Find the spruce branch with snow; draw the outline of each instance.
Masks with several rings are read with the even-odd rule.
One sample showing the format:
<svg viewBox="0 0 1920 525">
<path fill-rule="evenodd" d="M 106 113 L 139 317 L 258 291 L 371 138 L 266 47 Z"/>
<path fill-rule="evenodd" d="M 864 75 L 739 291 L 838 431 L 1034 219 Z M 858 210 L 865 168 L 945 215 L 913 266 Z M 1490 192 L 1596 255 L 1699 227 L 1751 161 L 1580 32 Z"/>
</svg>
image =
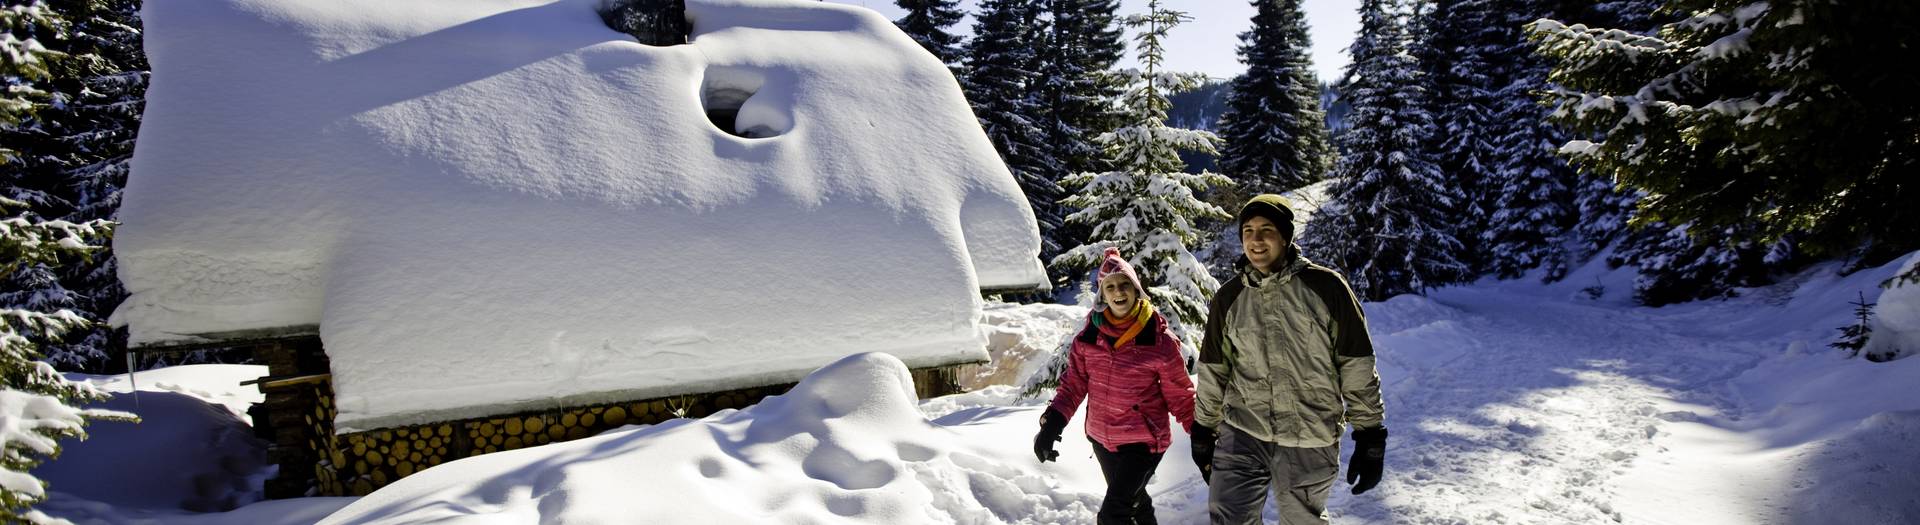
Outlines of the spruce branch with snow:
<svg viewBox="0 0 1920 525">
<path fill-rule="evenodd" d="M 1209 132 L 1167 127 L 1164 121 L 1168 104 L 1166 93 L 1198 84 L 1195 76 L 1160 72 L 1165 51 L 1161 44 L 1170 28 L 1186 19 L 1183 13 L 1160 8 L 1157 2 L 1149 2 L 1149 13 L 1127 18 L 1128 24 L 1143 29 L 1135 38 L 1145 70 L 1131 75 L 1134 81 L 1124 98 L 1131 124 L 1096 138 L 1114 169 L 1102 173 L 1082 172 L 1069 177 L 1064 183 L 1079 190 L 1063 202 L 1080 210 L 1066 217 L 1068 222 L 1092 227 L 1088 241 L 1052 259 L 1051 265 L 1073 273 L 1084 272 L 1096 266 L 1105 248 L 1118 247 L 1140 273 L 1152 301 L 1167 312 L 1188 351 L 1197 347 L 1199 330 L 1204 324 L 1207 298 L 1218 288 L 1218 283 L 1188 248 L 1206 240 L 1194 222 L 1204 217 L 1227 219 L 1225 210 L 1201 200 L 1196 195 L 1209 188 L 1233 183 L 1217 173 L 1184 174 L 1179 151 L 1215 152 L 1216 136 Z"/>
<path fill-rule="evenodd" d="M 26 202 L 33 218 L 55 218 L 77 223 L 95 220 L 115 220 L 143 108 L 148 68 L 143 49 L 139 3 L 131 0 L 98 0 L 86 2 L 60 2 L 57 11 L 65 23 L 59 37 L 42 40 L 42 44 L 61 58 L 47 63 L 49 76 L 37 82 L 52 102 L 14 126 L 0 130 L 0 141 L 20 154 L 0 165 L 0 191 Z M 117 259 L 103 242 L 91 257 L 66 259 L 57 265 L 28 265 L 0 278 L 6 292 L 0 292 L 0 306 L 41 311 L 68 309 L 95 323 L 41 349 L 48 361 L 63 371 L 116 372 L 124 361 L 113 348 L 125 346 L 114 340 L 121 335 L 101 322 L 126 296 L 116 275 Z"/>
<path fill-rule="evenodd" d="M 85 437 L 84 425 L 90 420 L 135 420 L 131 414 L 77 407 L 106 397 L 88 384 L 70 382 L 41 358 L 40 343 L 56 339 L 70 329 L 86 326 L 87 320 L 67 309 L 48 311 L 7 307 L 0 309 L 0 520 L 9 522 L 66 523 L 30 508 L 47 497 L 45 484 L 28 472 L 43 460 L 59 455 L 59 439 Z M 111 224 L 102 220 L 79 222 L 39 219 L 29 208 L 54 200 L 25 186 L 16 150 L 0 147 L 0 160 L 6 168 L 4 193 L 0 196 L 0 276 L 25 275 L 37 279 L 54 275 L 62 260 L 98 250 L 87 241 L 110 234 Z M 61 67 L 92 62 L 86 55 L 78 58 L 49 48 L 41 42 L 74 37 L 70 20 L 37 1 L 0 9 L 0 78 L 5 78 L 5 94 L 0 97 L 0 132 L 15 136 L 41 106 L 39 100 L 50 95 L 42 87 Z M 78 14 L 99 4 L 71 6 Z M 41 303 L 58 302 L 65 297 L 50 297 Z"/>
<path fill-rule="evenodd" d="M 40 358 L 39 342 L 56 339 L 70 329 L 86 326 L 89 322 L 68 310 L 48 312 L 9 308 L 0 311 L 0 521 L 40 523 L 65 523 L 29 508 L 47 497 L 45 484 L 28 472 L 43 460 L 59 456 L 61 439 L 86 437 L 84 426 L 91 420 L 138 420 L 134 415 L 119 412 L 78 408 L 83 404 L 103 400 L 107 395 L 88 384 L 69 381 Z M 33 221 L 18 215 L 0 220 L 0 273 L 11 273 L 24 266 L 57 264 L 62 256 L 90 250 L 86 238 L 109 233 L 111 226 L 103 220 L 78 224 L 65 221 Z M 11 210 L 25 207 L 21 201 L 0 197 L 0 209 Z"/>
<path fill-rule="evenodd" d="M 49 63 L 60 58 L 60 54 L 47 48 L 42 39 L 51 38 L 65 30 L 67 22 L 39 0 L 21 3 L 11 3 L 0 10 L 0 51 L 0 96 L 0 126 L 11 127 L 44 103 L 47 93 L 35 84 L 50 76 Z M 13 151 L 0 145 L 0 160 L 12 159 Z"/>
<path fill-rule="evenodd" d="M 1530 25 L 1540 51 L 1557 62 L 1550 78 L 1558 86 L 1545 94 L 1554 121 L 1603 140 L 1568 140 L 1560 151 L 1583 170 L 1645 192 L 1635 224 L 1689 224 L 1695 232 L 1735 227 L 1742 237 L 1768 244 L 1800 232 L 1797 243 L 1814 255 L 1858 254 L 1875 261 L 1920 247 L 1920 189 L 1909 183 L 1920 169 L 1920 143 L 1912 140 L 1920 112 L 1920 81 L 1895 64 L 1920 62 L 1916 28 L 1920 6 L 1909 2 L 1836 3 L 1812 1 L 1679 0 L 1664 8 L 1686 16 L 1651 35 L 1544 19 Z"/>
</svg>

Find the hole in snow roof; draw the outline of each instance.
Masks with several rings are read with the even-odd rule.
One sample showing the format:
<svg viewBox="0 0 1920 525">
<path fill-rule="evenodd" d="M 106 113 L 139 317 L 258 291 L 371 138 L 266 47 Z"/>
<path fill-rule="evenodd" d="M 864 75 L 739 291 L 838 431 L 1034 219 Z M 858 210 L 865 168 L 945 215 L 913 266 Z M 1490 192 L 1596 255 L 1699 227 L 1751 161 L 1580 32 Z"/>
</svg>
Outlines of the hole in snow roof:
<svg viewBox="0 0 1920 525">
<path fill-rule="evenodd" d="M 701 101 L 705 113 L 716 128 L 729 134 L 745 138 L 766 138 L 784 134 L 792 128 L 793 121 L 790 108 L 777 103 L 762 93 L 767 84 L 767 72 L 751 68 L 717 66 L 707 69 L 701 90 Z"/>
</svg>

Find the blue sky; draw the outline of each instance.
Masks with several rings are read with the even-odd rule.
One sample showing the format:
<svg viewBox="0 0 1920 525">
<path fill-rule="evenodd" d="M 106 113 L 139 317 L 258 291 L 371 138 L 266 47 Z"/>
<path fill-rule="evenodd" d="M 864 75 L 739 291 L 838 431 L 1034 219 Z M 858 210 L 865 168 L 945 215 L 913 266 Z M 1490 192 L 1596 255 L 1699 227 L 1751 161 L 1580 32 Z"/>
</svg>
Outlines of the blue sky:
<svg viewBox="0 0 1920 525">
<path fill-rule="evenodd" d="M 1194 20 L 1174 29 L 1168 43 L 1168 64 L 1176 70 L 1202 72 L 1214 77 L 1228 78 L 1244 70 L 1235 53 L 1239 34 L 1249 28 L 1254 9 L 1246 0 L 1176 0 L 1163 2 L 1167 7 L 1186 11 Z M 1348 62 L 1345 49 L 1359 29 L 1358 5 L 1350 0 L 1303 0 L 1314 45 L 1312 57 L 1321 82 L 1336 81 L 1341 70 Z M 868 7 L 891 19 L 897 19 L 905 13 L 891 0 L 830 0 L 835 2 Z M 1147 0 L 1123 0 L 1121 14 L 1142 13 L 1146 8 Z M 977 0 L 961 0 L 962 7 L 970 13 L 977 8 Z M 971 26 L 971 18 L 958 24 L 962 31 Z M 1125 66 L 1134 65 L 1130 56 Z"/>
</svg>

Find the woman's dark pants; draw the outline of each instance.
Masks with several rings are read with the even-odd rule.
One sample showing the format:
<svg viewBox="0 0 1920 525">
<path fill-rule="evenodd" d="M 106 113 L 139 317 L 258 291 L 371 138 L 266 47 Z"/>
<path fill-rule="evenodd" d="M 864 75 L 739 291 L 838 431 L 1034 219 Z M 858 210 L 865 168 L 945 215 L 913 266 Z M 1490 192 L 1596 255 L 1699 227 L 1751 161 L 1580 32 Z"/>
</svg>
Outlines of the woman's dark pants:
<svg viewBox="0 0 1920 525">
<path fill-rule="evenodd" d="M 1107 492 L 1098 513 L 1098 524 L 1103 525 L 1153 525 L 1157 524 L 1147 486 L 1161 459 L 1163 454 L 1150 452 L 1149 445 L 1142 443 L 1121 445 L 1117 451 L 1108 451 L 1096 441 L 1092 446 L 1107 484 Z"/>
</svg>

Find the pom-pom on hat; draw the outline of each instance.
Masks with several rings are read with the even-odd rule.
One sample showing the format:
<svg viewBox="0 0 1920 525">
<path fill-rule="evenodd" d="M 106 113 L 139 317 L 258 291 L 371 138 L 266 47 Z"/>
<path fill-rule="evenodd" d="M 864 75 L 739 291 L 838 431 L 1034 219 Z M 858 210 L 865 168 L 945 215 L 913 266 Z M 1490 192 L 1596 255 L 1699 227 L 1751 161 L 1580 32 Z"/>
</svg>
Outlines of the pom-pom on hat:
<svg viewBox="0 0 1920 525">
<path fill-rule="evenodd" d="M 1117 274 L 1125 276 L 1135 289 L 1138 296 L 1144 298 L 1146 295 L 1142 284 L 1135 270 L 1129 262 L 1121 256 L 1117 248 L 1109 247 L 1104 250 L 1103 259 L 1096 272 L 1095 278 L 1096 290 L 1100 282 L 1105 281 L 1108 276 Z M 1097 302 L 1103 306 L 1105 302 Z"/>
</svg>

